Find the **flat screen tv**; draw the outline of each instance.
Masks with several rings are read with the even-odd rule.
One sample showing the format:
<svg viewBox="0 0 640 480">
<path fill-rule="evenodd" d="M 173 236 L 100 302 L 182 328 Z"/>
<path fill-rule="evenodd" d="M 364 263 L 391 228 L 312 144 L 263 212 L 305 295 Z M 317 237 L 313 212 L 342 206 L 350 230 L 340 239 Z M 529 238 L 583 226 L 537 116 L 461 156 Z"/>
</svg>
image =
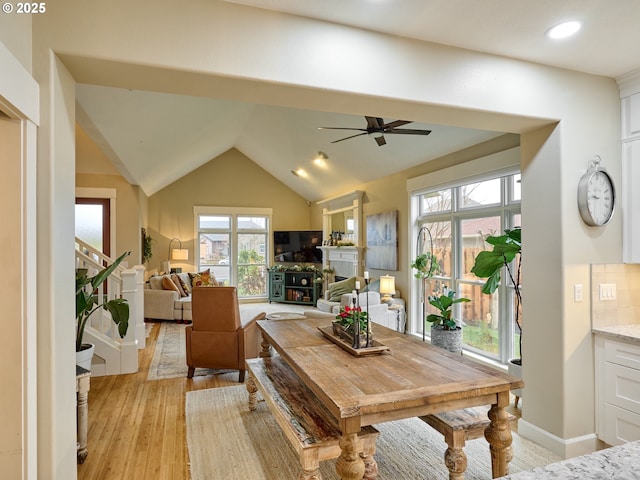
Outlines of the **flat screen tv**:
<svg viewBox="0 0 640 480">
<path fill-rule="evenodd" d="M 322 251 L 315 247 L 322 246 L 322 231 L 274 231 L 274 261 L 279 262 L 310 263 L 322 263 Z"/>
</svg>

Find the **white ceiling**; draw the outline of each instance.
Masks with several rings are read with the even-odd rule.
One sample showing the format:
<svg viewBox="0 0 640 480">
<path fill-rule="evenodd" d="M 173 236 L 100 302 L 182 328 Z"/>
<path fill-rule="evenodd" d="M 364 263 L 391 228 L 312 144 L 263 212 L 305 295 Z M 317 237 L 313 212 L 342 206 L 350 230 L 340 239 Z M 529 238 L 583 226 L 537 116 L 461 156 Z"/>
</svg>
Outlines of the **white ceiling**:
<svg viewBox="0 0 640 480">
<path fill-rule="evenodd" d="M 362 116 L 325 113 L 227 101 L 78 84 L 77 97 L 79 108 L 78 121 L 129 182 L 140 185 L 148 196 L 234 146 L 306 199 L 317 200 L 348 191 L 359 185 L 495 137 L 501 133 L 413 123 L 404 127 L 433 129 L 430 136 L 386 135 L 387 146 L 379 147 L 371 136 L 364 136 L 334 144 L 330 142 L 349 135 L 347 131 L 317 130 L 322 126 L 365 128 L 366 122 Z M 640 0 L 634 0 L 305 0 L 226 0 L 235 3 L 320 19 L 358 27 L 612 77 L 640 68 Z M 553 44 L 543 34 L 550 27 L 568 18 L 581 20 L 585 26 L 576 38 Z M 312 166 L 311 159 L 319 149 L 329 155 L 328 168 L 322 169 Z M 303 180 L 290 172 L 301 167 L 309 171 L 310 177 Z"/>
</svg>

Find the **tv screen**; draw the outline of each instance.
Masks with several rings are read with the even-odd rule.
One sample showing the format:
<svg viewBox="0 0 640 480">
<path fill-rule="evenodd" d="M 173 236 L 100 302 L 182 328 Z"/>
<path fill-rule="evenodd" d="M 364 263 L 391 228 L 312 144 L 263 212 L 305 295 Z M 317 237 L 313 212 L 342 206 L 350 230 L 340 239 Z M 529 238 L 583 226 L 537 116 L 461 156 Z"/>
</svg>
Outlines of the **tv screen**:
<svg viewBox="0 0 640 480">
<path fill-rule="evenodd" d="M 322 246 L 322 231 L 274 231 L 274 261 L 279 262 L 310 263 L 322 263 L 322 251 L 316 247 Z"/>
</svg>

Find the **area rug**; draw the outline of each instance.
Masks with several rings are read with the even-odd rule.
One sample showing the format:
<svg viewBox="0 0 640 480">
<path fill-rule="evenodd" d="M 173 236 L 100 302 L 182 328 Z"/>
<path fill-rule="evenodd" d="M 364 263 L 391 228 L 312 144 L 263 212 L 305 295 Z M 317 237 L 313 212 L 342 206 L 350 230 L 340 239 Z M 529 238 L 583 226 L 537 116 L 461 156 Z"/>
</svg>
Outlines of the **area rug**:
<svg viewBox="0 0 640 480">
<path fill-rule="evenodd" d="M 232 386 L 186 392 L 186 428 L 192 480 L 294 480 L 298 478 L 299 464 L 298 458 L 280 430 L 264 401 L 259 401 L 257 411 L 249 412 L 247 404 L 247 393 L 244 386 Z M 377 443 L 377 453 L 375 457 L 379 468 L 378 480 L 448 480 L 448 471 L 444 464 L 443 456 L 446 448 L 442 435 L 418 419 L 414 418 L 386 423 L 375 426 L 381 433 Z M 511 473 L 549 464 L 560 460 L 557 456 L 514 433 L 513 438 L 514 459 L 509 463 Z M 491 480 L 490 454 L 487 441 L 481 438 L 467 442 L 465 449 L 468 459 L 468 467 L 465 480 Z M 335 460 L 321 462 L 321 472 L 324 480 L 336 480 Z"/>
<path fill-rule="evenodd" d="M 154 353 L 148 373 L 147 380 L 156 380 L 186 377 L 188 369 L 186 362 L 185 329 L 186 325 L 168 321 L 159 323 L 160 327 Z M 284 311 L 302 313 L 312 307 L 290 304 L 249 303 L 240 305 L 240 313 L 243 318 L 251 318 L 262 312 L 271 313 Z M 195 376 L 218 374 L 226 374 L 238 371 L 226 370 L 196 369 Z"/>
</svg>

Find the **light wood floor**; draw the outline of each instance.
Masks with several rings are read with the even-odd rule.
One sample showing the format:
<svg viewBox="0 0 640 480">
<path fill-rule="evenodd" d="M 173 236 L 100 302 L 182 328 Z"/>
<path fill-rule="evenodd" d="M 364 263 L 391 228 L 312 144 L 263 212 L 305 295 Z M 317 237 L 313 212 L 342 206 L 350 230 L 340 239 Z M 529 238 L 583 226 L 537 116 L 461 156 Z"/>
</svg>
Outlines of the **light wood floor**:
<svg viewBox="0 0 640 480">
<path fill-rule="evenodd" d="M 91 388 L 89 394 L 89 408 L 88 455 L 83 465 L 78 465 L 78 480 L 120 480 L 124 479 L 141 480 L 190 480 L 186 441 L 185 418 L 185 397 L 187 391 L 238 384 L 219 376 L 199 376 L 192 379 L 182 378 L 147 381 L 148 370 L 154 352 L 159 331 L 159 324 L 155 324 L 152 330 L 145 349 L 139 351 L 139 372 L 132 374 L 91 378 Z M 231 380 L 238 380 L 235 374 Z"/>
<path fill-rule="evenodd" d="M 147 381 L 148 370 L 155 350 L 159 330 L 159 323 L 153 327 L 145 349 L 139 351 L 139 372 L 132 374 L 91 378 L 91 389 L 89 395 L 89 407 L 88 456 L 83 465 L 78 465 L 78 480 L 120 480 L 124 479 L 141 480 L 190 480 L 185 421 L 185 396 L 188 391 L 238 384 L 222 376 L 197 376 L 192 379 L 182 378 Z M 512 405 L 508 410 L 520 417 L 521 409 L 515 409 Z M 233 375 L 231 380 L 237 380 L 237 376 Z"/>
</svg>

